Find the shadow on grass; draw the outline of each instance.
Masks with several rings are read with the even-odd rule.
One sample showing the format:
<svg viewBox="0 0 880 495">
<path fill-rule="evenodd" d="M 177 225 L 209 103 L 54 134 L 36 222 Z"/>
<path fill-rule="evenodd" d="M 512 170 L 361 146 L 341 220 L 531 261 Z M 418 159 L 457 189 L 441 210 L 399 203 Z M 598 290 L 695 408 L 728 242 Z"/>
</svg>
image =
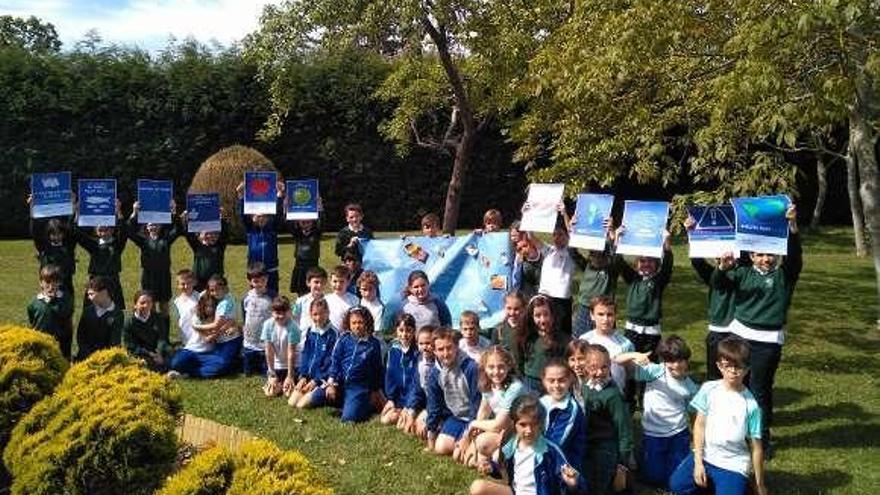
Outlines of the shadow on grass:
<svg viewBox="0 0 880 495">
<path fill-rule="evenodd" d="M 811 394 L 802 390 L 788 387 L 774 387 L 773 391 L 774 397 L 774 405 L 776 409 L 779 409 L 794 404 L 811 395 Z"/>
<path fill-rule="evenodd" d="M 768 477 L 768 482 L 771 493 L 788 494 L 826 494 L 830 489 L 849 485 L 852 481 L 852 476 L 848 473 L 839 470 L 829 469 L 805 474 L 791 473 L 773 470 Z"/>
<path fill-rule="evenodd" d="M 880 372 L 880 362 L 875 355 L 860 354 L 856 355 L 845 355 L 836 353 L 832 355 L 825 354 L 793 355 L 784 358 L 784 366 L 789 367 L 800 368 L 820 373 L 824 373 L 837 375 L 868 374 L 875 376 Z"/>
<path fill-rule="evenodd" d="M 819 422 L 828 419 L 844 418 L 851 421 L 858 422 L 870 421 L 878 415 L 866 411 L 861 405 L 850 402 L 842 402 L 831 405 L 816 405 L 794 410 L 788 410 L 776 411 L 774 415 L 774 426 L 794 426 L 801 425 L 808 422 Z"/>
<path fill-rule="evenodd" d="M 836 448 L 865 448 L 873 445 L 877 445 L 880 440 L 880 427 L 875 423 L 861 422 L 859 423 L 827 426 L 793 435 L 774 435 L 774 442 L 779 450 L 811 448 L 821 449 Z"/>
</svg>

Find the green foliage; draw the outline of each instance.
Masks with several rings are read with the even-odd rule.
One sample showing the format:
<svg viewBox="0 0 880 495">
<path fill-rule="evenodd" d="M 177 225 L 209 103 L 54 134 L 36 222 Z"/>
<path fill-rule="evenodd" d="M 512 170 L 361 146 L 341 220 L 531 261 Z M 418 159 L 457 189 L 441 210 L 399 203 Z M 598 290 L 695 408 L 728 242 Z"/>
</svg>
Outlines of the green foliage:
<svg viewBox="0 0 880 495">
<path fill-rule="evenodd" d="M 184 468 L 169 479 L 162 489 L 158 491 L 155 495 L 225 495 L 230 484 L 235 468 L 233 456 L 227 449 L 217 446 L 201 452 Z"/>
<path fill-rule="evenodd" d="M 24 19 L 3 14 L 0 18 L 0 48 L 14 47 L 37 53 L 56 52 L 60 50 L 61 44 L 54 26 L 50 23 L 44 23 L 34 16 Z"/>
<path fill-rule="evenodd" d="M 283 451 L 270 441 L 256 440 L 242 445 L 240 451 L 232 453 L 221 447 L 212 448 L 198 455 L 191 464 L 171 478 L 162 490 L 156 495 L 245 495 L 253 493 L 264 495 L 332 495 L 333 491 L 327 485 L 327 481 L 313 468 L 302 454 L 294 451 Z"/>
<path fill-rule="evenodd" d="M 181 407 L 180 391 L 164 377 L 146 370 L 140 361 L 129 357 L 121 347 L 99 352 L 72 367 L 54 394 L 37 404 L 16 426 L 4 454 L 4 461 L 13 479 L 11 490 L 12 495 L 37 494 L 150 494 L 174 467 L 177 451 L 175 427 Z"/>
</svg>

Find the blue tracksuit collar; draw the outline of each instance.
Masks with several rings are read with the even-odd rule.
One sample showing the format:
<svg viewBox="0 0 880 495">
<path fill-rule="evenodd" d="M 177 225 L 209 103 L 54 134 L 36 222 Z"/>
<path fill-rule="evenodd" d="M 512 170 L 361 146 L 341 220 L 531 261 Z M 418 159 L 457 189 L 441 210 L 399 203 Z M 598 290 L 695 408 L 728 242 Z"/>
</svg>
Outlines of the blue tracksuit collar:
<svg viewBox="0 0 880 495">
<path fill-rule="evenodd" d="M 541 463 L 544 455 L 549 450 L 549 446 L 542 433 L 540 434 L 532 445 L 532 447 L 535 453 L 535 461 L 536 465 Z M 514 435 L 510 439 L 502 448 L 502 453 L 506 459 L 512 459 L 516 453 L 518 442 L 518 437 Z"/>
<path fill-rule="evenodd" d="M 545 419 L 545 428 L 549 430 L 550 426 L 551 415 L 553 410 L 559 410 L 560 414 L 567 412 L 566 424 L 561 437 L 553 440 L 561 445 L 569 436 L 575 425 L 577 418 L 576 409 L 578 406 L 571 393 L 560 403 L 556 403 L 549 395 L 542 396 L 539 400 L 546 412 Z"/>
</svg>

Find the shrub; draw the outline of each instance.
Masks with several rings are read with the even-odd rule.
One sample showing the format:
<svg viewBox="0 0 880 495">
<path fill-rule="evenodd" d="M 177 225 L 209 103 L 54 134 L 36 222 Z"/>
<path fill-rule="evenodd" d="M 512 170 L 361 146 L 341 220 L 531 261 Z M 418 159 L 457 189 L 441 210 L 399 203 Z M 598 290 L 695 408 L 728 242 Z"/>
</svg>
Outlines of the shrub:
<svg viewBox="0 0 880 495">
<path fill-rule="evenodd" d="M 258 493 L 262 495 L 332 495 L 333 491 L 327 485 L 325 481 L 301 453 L 293 451 L 283 451 L 272 443 L 264 440 L 255 440 L 245 444 L 232 456 L 234 467 L 231 478 L 228 478 L 230 457 L 227 450 L 220 448 L 213 448 L 202 453 L 187 467 L 169 480 L 165 487 L 156 495 L 242 495 Z"/>
<path fill-rule="evenodd" d="M 87 494 L 92 495 L 115 494 L 137 495 L 151 493 L 175 466 L 177 452 L 175 426 L 181 407 L 180 394 L 176 386 L 163 377 L 144 368 L 141 361 L 130 357 L 120 347 L 101 351 L 72 367 L 54 394 L 36 405 L 16 426 L 4 454 L 4 461 L 13 478 L 11 489 L 12 495 Z"/>
<path fill-rule="evenodd" d="M 0 327 L 0 450 L 5 446 L 12 429 L 21 417 L 27 412 L 40 400 L 51 393 L 60 382 L 68 366 L 57 344 L 51 336 L 34 330 L 10 325 Z"/>
<path fill-rule="evenodd" d="M 249 147 L 239 145 L 235 145 L 222 149 L 208 158 L 201 164 L 192 181 L 189 192 L 216 192 L 220 194 L 221 204 L 228 214 L 233 236 L 239 239 L 243 234 L 243 228 L 238 215 L 233 214 L 237 205 L 236 187 L 243 180 L 245 171 L 278 171 L 273 163 L 259 151 Z"/>
<path fill-rule="evenodd" d="M 168 480 L 167 484 L 155 495 L 221 495 L 225 494 L 231 482 L 235 467 L 233 457 L 228 449 L 221 447 L 214 447 L 203 452 L 196 456 L 191 463 L 178 473 Z"/>
</svg>

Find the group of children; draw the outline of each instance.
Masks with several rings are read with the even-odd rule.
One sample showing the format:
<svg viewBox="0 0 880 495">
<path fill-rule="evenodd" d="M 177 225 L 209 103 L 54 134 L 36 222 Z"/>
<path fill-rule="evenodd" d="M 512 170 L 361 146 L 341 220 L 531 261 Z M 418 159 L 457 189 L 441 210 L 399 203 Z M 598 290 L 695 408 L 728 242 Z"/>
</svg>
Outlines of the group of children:
<svg viewBox="0 0 880 495">
<path fill-rule="evenodd" d="M 186 230 L 186 211 L 168 228 L 148 223 L 141 231 L 136 224 L 137 202 L 129 221 L 124 223 L 117 204 L 118 227 L 97 227 L 93 236 L 58 219 L 31 223 L 40 263 L 40 292 L 27 308 L 30 325 L 56 336 L 66 357 L 82 360 L 97 349 L 122 344 L 154 369 L 175 377 L 209 378 L 240 371 L 267 376 L 263 391 L 269 397 L 281 396 L 297 408 L 338 407 L 343 421 L 358 422 L 372 417 L 425 441 L 425 450 L 449 456 L 485 474 L 507 475 L 506 485 L 483 479 L 473 482 L 471 493 L 595 493 L 610 493 L 624 489 L 629 470 L 636 467 L 643 482 L 689 494 L 711 484 L 718 493 L 743 493 L 751 470 L 759 493 L 764 493 L 763 459 L 772 417 L 772 385 L 784 338 L 785 317 L 801 265 L 794 208 L 788 211 L 791 233 L 789 254 L 779 266 L 775 256 L 758 253 L 738 260 L 727 254 L 714 265 L 694 259 L 694 268 L 709 288 L 708 381 L 699 389 L 688 376 L 689 347 L 676 335 L 661 339 L 662 295 L 671 278 L 673 261 L 667 238 L 662 259 L 640 257 L 630 266 L 612 248 L 627 229 L 606 222 L 609 242 L 605 252 L 590 251 L 586 257 L 567 245 L 571 222 L 563 207 L 549 246 L 512 224 L 509 237 L 516 254 L 502 322 L 493 329 L 480 329 L 479 315 L 468 310 L 459 315 L 459 332 L 452 331 L 452 316 L 442 299 L 431 294 L 429 276 L 416 269 L 408 277 L 400 310 L 390 315 L 381 301 L 378 275 L 361 267 L 361 243 L 372 238 L 357 204 L 345 206 L 346 226 L 338 233 L 335 252 L 342 262 L 329 273 L 319 266 L 320 231 L 315 221 L 298 221 L 292 228 L 296 256 L 289 289 L 299 296 L 292 300 L 279 294 L 277 243 L 285 207 L 283 185 L 279 182 L 277 215 L 242 215 L 248 243 L 248 290 L 241 299 L 241 323 L 223 271 L 227 230 L 185 235 L 194 255 L 193 267 L 176 272 L 178 295 L 171 300 L 171 243 Z M 79 243 L 90 255 L 88 288 L 76 334 L 78 353 L 71 357 L 73 298 L 74 248 Z M 119 277 L 122 252 L 129 238 L 141 249 L 142 281 L 127 318 Z M 627 283 L 624 333 L 617 329 L 616 287 L 619 276 Z M 642 438 L 639 461 L 635 461 L 632 415 L 640 406 Z M 182 346 L 174 352 L 169 342 L 171 301 Z M 500 212 L 489 210 L 480 233 L 497 231 L 501 225 Z M 424 235 L 439 235 L 439 217 L 427 215 L 421 220 Z M 581 271 L 578 294 L 572 298 L 577 266 Z M 689 424 L 688 408 L 697 412 L 693 428 Z"/>
</svg>

